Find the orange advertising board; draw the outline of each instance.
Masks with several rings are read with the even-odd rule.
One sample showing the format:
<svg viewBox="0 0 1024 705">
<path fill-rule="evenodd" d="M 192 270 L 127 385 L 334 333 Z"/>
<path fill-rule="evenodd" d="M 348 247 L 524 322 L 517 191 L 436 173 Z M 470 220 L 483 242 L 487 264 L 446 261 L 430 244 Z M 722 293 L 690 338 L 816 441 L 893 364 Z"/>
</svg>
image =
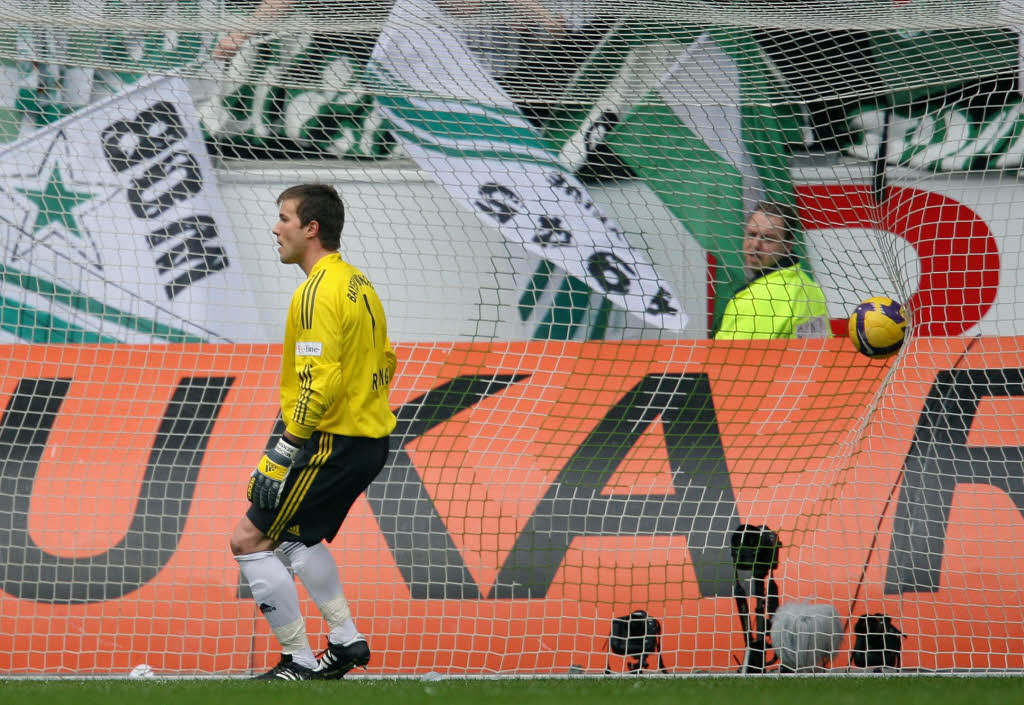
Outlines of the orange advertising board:
<svg viewBox="0 0 1024 705">
<path fill-rule="evenodd" d="M 903 666 L 925 668 L 1024 668 L 1024 483 L 1020 339 L 929 338 L 913 342 L 897 366 L 855 355 L 846 340 L 770 342 L 420 344 L 397 346 L 400 362 L 391 397 L 399 420 L 387 468 L 354 508 L 333 547 L 358 624 L 372 638 L 372 673 L 564 672 L 575 664 L 588 671 L 622 670 L 606 644 L 611 619 L 642 608 L 661 621 L 664 664 L 672 671 L 734 670 L 744 647 L 733 599 L 729 535 L 739 523 L 766 524 L 779 532 L 784 547 L 776 577 L 783 600 L 810 599 L 832 603 L 844 618 L 885 610 L 905 634 Z M 226 542 L 246 507 L 245 482 L 276 427 L 278 345 L 138 347 L 13 345 L 2 348 L 6 371 L 0 389 L 2 470 L 0 564 L 0 671 L 10 673 L 121 673 L 142 662 L 163 673 L 245 673 L 276 661 L 276 645 L 240 578 Z M 322 625 L 307 599 L 310 635 L 318 646 Z"/>
</svg>

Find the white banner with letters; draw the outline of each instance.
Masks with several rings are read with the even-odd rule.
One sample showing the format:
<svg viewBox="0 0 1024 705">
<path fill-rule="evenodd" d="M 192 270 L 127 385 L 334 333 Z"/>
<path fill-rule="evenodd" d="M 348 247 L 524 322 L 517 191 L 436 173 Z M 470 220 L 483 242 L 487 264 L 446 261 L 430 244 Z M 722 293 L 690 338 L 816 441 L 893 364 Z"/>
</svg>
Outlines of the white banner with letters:
<svg viewBox="0 0 1024 705">
<path fill-rule="evenodd" d="M 398 0 L 377 42 L 369 70 L 379 86 L 379 102 L 393 132 L 410 156 L 459 203 L 499 230 L 507 242 L 581 282 L 565 296 L 548 297 L 547 325 L 538 326 L 534 337 L 577 337 L 572 329 L 586 330 L 572 314 L 581 313 L 591 319 L 607 319 L 598 302 L 605 300 L 642 323 L 625 324 L 642 335 L 643 328 L 683 330 L 688 320 L 671 284 L 660 278 L 640 244 L 630 243 L 621 228 L 595 205 L 582 183 L 565 168 L 473 53 L 466 49 L 456 27 L 436 6 L 423 0 Z M 525 258 L 525 288 L 520 299 L 521 314 L 545 293 L 529 289 L 542 279 Z M 604 337 L 600 322 L 589 320 L 589 337 Z M 566 315 L 565 308 L 580 309 Z"/>
<path fill-rule="evenodd" d="M 0 150 L 0 340 L 45 343 L 71 342 L 126 343 L 263 341 L 277 337 L 264 329 L 248 290 L 186 83 L 176 77 L 142 81 L 130 90 L 87 107 Z"/>
</svg>

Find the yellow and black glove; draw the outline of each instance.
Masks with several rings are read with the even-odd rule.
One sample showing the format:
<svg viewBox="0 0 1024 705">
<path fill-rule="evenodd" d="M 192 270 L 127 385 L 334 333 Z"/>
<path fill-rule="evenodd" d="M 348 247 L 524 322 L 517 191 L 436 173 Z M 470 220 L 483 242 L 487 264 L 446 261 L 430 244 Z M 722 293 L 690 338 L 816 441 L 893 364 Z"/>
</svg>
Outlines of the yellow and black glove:
<svg viewBox="0 0 1024 705">
<path fill-rule="evenodd" d="M 275 447 L 265 454 L 251 475 L 247 490 L 247 498 L 259 508 L 270 511 L 275 509 L 279 504 L 282 491 L 289 473 L 293 458 L 299 448 L 288 441 L 284 438 L 280 438 Z"/>
</svg>

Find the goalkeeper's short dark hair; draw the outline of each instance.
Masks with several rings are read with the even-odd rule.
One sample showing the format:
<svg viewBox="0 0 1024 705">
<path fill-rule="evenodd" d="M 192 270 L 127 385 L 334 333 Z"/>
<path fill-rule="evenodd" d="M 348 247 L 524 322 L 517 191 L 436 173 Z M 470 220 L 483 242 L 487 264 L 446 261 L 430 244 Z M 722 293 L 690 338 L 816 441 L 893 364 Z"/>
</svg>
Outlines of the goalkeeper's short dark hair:
<svg viewBox="0 0 1024 705">
<path fill-rule="evenodd" d="M 303 227 L 315 220 L 319 225 L 319 237 L 322 245 L 326 250 L 337 251 L 340 247 L 340 236 L 344 226 L 345 212 L 343 201 L 335 188 L 327 184 L 317 183 L 309 183 L 290 187 L 282 192 L 277 199 L 278 206 L 285 200 L 296 200 L 296 213 Z"/>
</svg>

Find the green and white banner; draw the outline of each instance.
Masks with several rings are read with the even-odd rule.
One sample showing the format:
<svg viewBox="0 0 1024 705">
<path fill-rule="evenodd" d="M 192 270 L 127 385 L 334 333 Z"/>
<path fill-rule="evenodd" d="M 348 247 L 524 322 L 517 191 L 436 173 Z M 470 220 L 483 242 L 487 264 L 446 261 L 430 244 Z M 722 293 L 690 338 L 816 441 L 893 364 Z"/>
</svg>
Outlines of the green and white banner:
<svg viewBox="0 0 1024 705">
<path fill-rule="evenodd" d="M 36 342 L 115 342 L 138 343 L 226 341 L 261 341 L 270 339 L 249 299 L 239 261 L 187 86 L 180 79 L 147 80 L 127 91 L 89 106 L 0 150 L 0 340 Z"/>
<path fill-rule="evenodd" d="M 174 73 L 196 77 L 189 81 L 207 139 L 230 154 L 260 158 L 301 159 L 334 157 L 381 158 L 389 156 L 392 144 L 371 96 L 363 88 L 359 78 L 374 38 L 359 34 L 321 35 L 314 32 L 255 35 L 224 65 L 209 58 L 217 35 L 208 31 L 181 31 L 182 26 L 201 26 L 204 18 L 219 18 L 225 9 L 219 0 L 148 0 L 130 6 L 137 17 L 148 21 L 151 29 L 100 30 L 65 26 L 0 28 L 0 143 L 14 140 L 98 100 L 114 94 L 144 77 Z M 125 0 L 37 0 L 48 4 L 55 17 L 70 13 L 116 17 L 126 13 Z"/>
<path fill-rule="evenodd" d="M 56 20 L 48 26 L 20 25 L 0 28 L 0 141 L 7 142 L 66 116 L 92 103 L 115 94 L 144 76 L 177 72 L 194 65 L 208 52 L 211 38 L 208 33 L 170 29 L 199 23 L 204 7 L 218 0 L 153 0 L 131 4 L 131 0 L 33 0 L 34 10 L 46 8 Z M 105 17 L 108 13 L 122 15 L 129 4 L 148 29 L 136 26 L 129 29 L 101 30 L 95 25 L 75 26 L 67 17 Z"/>
<path fill-rule="evenodd" d="M 886 104 L 864 104 L 851 111 L 848 120 L 853 141 L 846 151 L 847 155 L 863 160 L 873 160 L 878 157 L 885 125 L 888 120 L 886 162 L 891 165 L 929 171 L 1019 170 L 1024 164 L 1024 102 L 1017 95 L 1003 105 L 978 109 L 965 104 L 940 102 L 932 104 L 890 107 Z"/>
<path fill-rule="evenodd" d="M 641 248 L 630 243 L 621 228 L 594 203 L 583 184 L 565 168 L 521 112 L 466 47 L 442 12 L 425 0 L 398 0 L 372 54 L 371 65 L 381 106 L 392 131 L 408 154 L 460 204 L 500 231 L 520 271 L 520 313 L 532 337 L 579 338 L 605 337 L 608 328 L 621 328 L 619 335 L 643 336 L 645 329 L 680 331 L 688 320 L 669 283 L 660 277 Z M 620 326 L 609 320 L 613 309 L 635 319 Z"/>
<path fill-rule="evenodd" d="M 762 197 L 790 203 L 793 198 L 786 155 L 793 128 L 770 106 L 778 103 L 775 84 L 749 35 L 736 31 L 694 34 L 683 44 L 684 32 L 666 32 L 668 38 L 653 36 L 630 47 L 616 74 L 566 140 L 560 154 L 565 166 L 578 169 L 590 153 L 602 142 L 657 194 L 676 218 L 715 260 L 715 311 L 718 315 L 734 292 L 745 284 L 742 254 L 743 221 Z M 589 62 L 598 66 L 609 61 L 595 55 Z"/>
<path fill-rule="evenodd" d="M 203 67 L 212 80 L 193 82 L 201 123 L 209 139 L 219 148 L 230 154 L 233 147 L 242 156 L 288 159 L 343 158 L 387 158 L 394 145 L 383 125 L 374 97 L 368 92 L 362 79 L 365 61 L 351 46 L 346 46 L 335 37 L 320 37 L 311 33 L 285 36 L 261 35 L 249 40 L 225 65 L 212 60 Z"/>
</svg>

